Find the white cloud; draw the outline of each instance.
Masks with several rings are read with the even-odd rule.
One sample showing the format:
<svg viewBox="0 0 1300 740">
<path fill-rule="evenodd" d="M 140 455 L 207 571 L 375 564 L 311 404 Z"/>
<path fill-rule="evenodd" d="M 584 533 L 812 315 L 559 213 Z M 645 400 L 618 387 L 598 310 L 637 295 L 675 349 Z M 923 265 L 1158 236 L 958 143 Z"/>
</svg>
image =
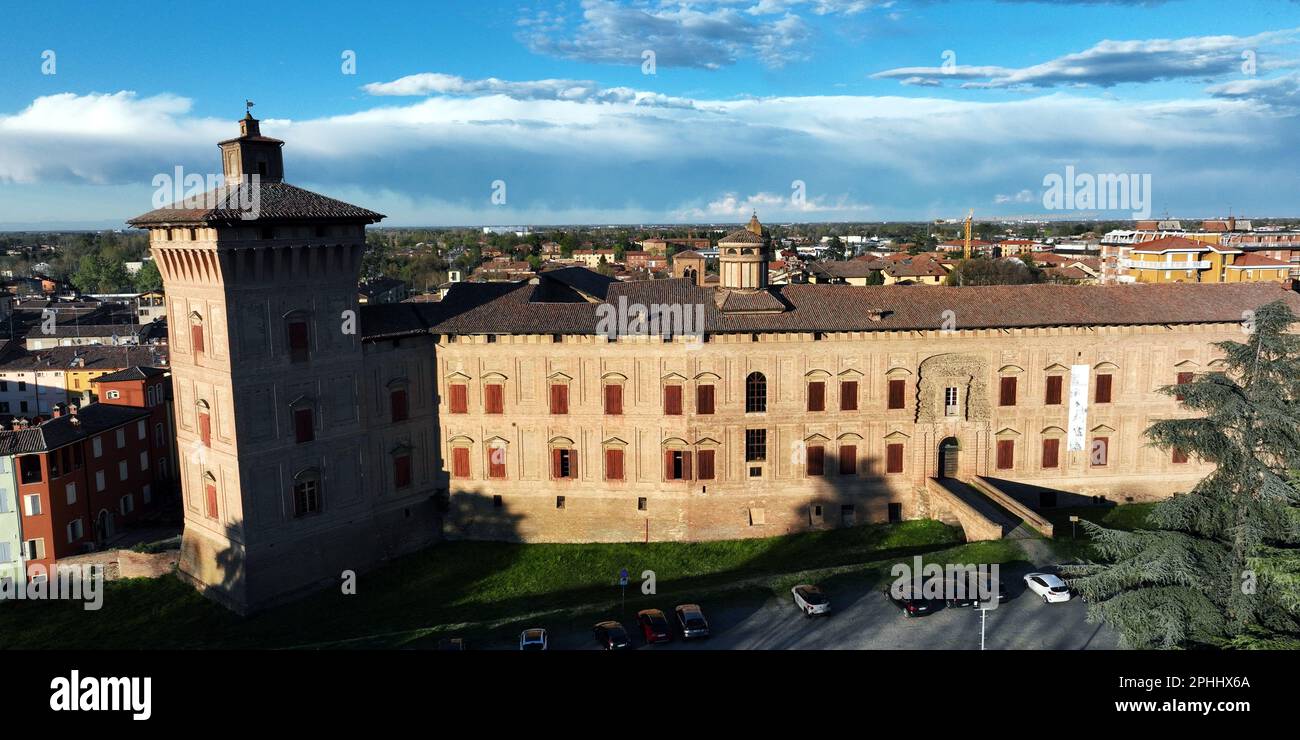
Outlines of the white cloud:
<svg viewBox="0 0 1300 740">
<path fill-rule="evenodd" d="M 518 100 L 555 100 L 575 102 L 628 103 L 639 105 L 667 107 L 693 107 L 692 100 L 622 87 L 603 87 L 592 81 L 554 79 L 514 82 L 493 78 L 469 80 L 454 75 L 439 73 L 421 73 L 405 76 L 389 82 L 367 84 L 362 87 L 369 94 L 379 96 L 415 96 L 442 95 L 476 97 L 491 95 L 501 95 Z"/>
</svg>

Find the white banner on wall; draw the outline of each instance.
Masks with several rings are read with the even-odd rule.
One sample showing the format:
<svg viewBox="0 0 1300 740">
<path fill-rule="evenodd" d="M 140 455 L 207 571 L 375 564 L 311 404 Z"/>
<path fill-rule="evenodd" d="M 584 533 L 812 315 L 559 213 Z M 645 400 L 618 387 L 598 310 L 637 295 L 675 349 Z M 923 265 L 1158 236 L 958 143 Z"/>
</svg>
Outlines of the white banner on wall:
<svg viewBox="0 0 1300 740">
<path fill-rule="evenodd" d="M 1090 365 L 1071 365 L 1069 397 L 1068 401 L 1069 405 L 1067 447 L 1067 451 L 1081 451 L 1085 449 L 1090 372 Z"/>
</svg>

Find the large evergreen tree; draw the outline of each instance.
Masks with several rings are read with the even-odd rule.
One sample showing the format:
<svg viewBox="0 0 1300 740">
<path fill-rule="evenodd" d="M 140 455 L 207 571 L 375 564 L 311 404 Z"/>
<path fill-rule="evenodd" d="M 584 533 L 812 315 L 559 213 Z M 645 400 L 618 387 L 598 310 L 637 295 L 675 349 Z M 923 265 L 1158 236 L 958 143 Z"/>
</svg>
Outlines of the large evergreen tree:
<svg viewBox="0 0 1300 740">
<path fill-rule="evenodd" d="M 1214 464 L 1216 469 L 1189 491 L 1159 502 L 1149 515 L 1146 530 L 1123 532 L 1083 523 L 1104 562 L 1064 567 L 1070 582 L 1089 603 L 1090 619 L 1102 621 L 1115 628 L 1129 647 L 1300 647 L 1300 470 L 1300 337 L 1290 332 L 1298 317 L 1280 300 L 1261 307 L 1244 321 L 1248 339 L 1217 343 L 1227 361 L 1222 369 L 1195 376 L 1190 382 L 1160 389 L 1164 393 L 1177 396 L 1194 416 L 1157 421 L 1146 432 L 1155 447 L 1186 454 Z"/>
</svg>

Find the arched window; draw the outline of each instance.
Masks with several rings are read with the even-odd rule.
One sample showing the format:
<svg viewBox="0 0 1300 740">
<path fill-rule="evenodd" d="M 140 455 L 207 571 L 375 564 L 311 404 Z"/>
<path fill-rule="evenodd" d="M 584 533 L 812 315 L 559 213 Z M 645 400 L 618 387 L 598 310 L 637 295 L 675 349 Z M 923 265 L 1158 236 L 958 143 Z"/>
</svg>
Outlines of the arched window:
<svg viewBox="0 0 1300 740">
<path fill-rule="evenodd" d="M 766 411 L 767 392 L 765 376 L 759 372 L 753 372 L 746 377 L 746 413 L 762 413 Z"/>
<path fill-rule="evenodd" d="M 287 338 L 287 345 L 291 363 L 305 363 L 310 357 L 310 327 L 308 314 L 303 311 L 292 311 L 285 315 Z"/>
<path fill-rule="evenodd" d="M 192 352 L 196 355 L 201 354 L 205 351 L 203 318 L 196 310 L 190 314 L 190 335 Z"/>
<path fill-rule="evenodd" d="M 207 517 L 214 519 L 218 518 L 218 498 L 216 480 L 214 475 L 210 472 L 205 472 L 203 476 L 203 480 L 205 495 L 205 512 Z"/>
<path fill-rule="evenodd" d="M 294 476 L 293 497 L 294 516 L 299 517 L 320 512 L 320 472 L 313 467 L 299 472 Z"/>
</svg>

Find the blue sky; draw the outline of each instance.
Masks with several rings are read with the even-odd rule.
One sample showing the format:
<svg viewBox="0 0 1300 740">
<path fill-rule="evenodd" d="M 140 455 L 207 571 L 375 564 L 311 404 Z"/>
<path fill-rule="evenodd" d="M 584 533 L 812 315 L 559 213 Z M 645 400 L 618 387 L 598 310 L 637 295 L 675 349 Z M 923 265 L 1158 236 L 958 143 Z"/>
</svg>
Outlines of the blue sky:
<svg viewBox="0 0 1300 740">
<path fill-rule="evenodd" d="M 207 174 L 219 166 L 215 142 L 230 135 L 248 97 L 268 134 L 284 139 L 288 180 L 389 214 L 388 225 L 704 222 L 740 222 L 755 208 L 765 220 L 837 221 L 979 216 L 1121 216 L 1125 211 L 1049 212 L 1043 206 L 1044 178 L 1071 166 L 1080 173 L 1151 175 L 1151 211 L 1181 216 L 1295 216 L 1300 183 L 1300 2 L 1196 2 L 978 2 L 838 0 L 742 0 L 363 3 L 359 2 L 260 3 L 244 14 L 228 2 L 24 3 L 10 7 L 0 37 L 0 228 L 115 226 L 152 206 L 154 176 L 180 168 Z M 496 181 L 505 182 L 505 204 L 491 201 Z M 344 74 L 344 52 L 355 53 L 355 74 Z M 654 54 L 653 75 L 644 66 L 647 50 Z"/>
</svg>

